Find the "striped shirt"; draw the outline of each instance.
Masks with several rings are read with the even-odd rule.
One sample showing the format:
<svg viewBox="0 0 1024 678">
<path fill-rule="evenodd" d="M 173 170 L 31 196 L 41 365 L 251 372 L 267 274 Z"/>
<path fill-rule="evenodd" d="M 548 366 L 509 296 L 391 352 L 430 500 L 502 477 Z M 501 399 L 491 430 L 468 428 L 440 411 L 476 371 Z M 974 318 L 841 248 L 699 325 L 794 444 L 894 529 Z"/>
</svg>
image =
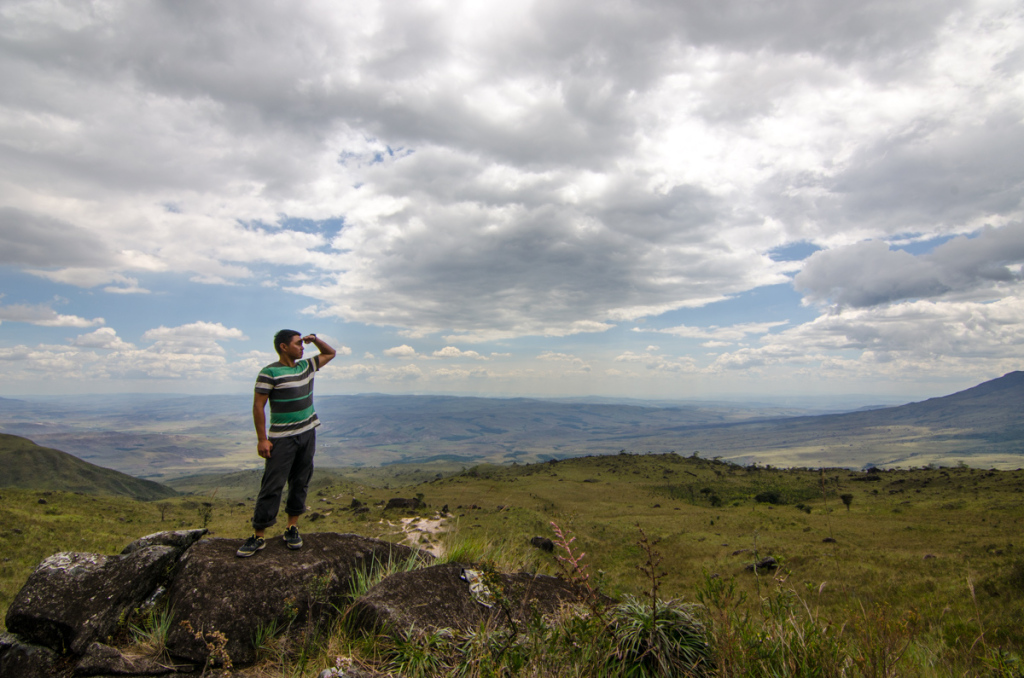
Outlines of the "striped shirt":
<svg viewBox="0 0 1024 678">
<path fill-rule="evenodd" d="M 255 393 L 269 395 L 271 416 L 268 438 L 280 438 L 292 436 L 308 431 L 320 425 L 313 406 L 313 386 L 314 374 L 318 369 L 319 361 L 315 358 L 298 360 L 292 368 L 277 361 L 263 368 L 258 375 L 255 387 Z"/>
</svg>

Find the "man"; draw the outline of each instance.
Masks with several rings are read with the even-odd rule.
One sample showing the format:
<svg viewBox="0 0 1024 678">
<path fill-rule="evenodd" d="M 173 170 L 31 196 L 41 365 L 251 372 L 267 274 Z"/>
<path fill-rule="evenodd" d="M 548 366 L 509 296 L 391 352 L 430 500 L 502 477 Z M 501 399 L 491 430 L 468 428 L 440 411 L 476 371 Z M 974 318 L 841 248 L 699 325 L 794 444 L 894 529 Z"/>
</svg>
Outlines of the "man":
<svg viewBox="0 0 1024 678">
<path fill-rule="evenodd" d="M 253 406 L 253 418 L 258 440 L 257 453 L 265 460 L 265 468 L 252 520 L 254 533 L 235 553 L 240 557 L 249 557 L 265 547 L 265 529 L 275 524 L 285 482 L 289 487 L 285 510 L 289 520 L 283 538 L 289 549 L 299 549 L 303 545 L 297 526 L 298 517 L 305 512 L 306 493 L 312 476 L 315 445 L 315 428 L 320 424 L 313 407 L 313 381 L 315 373 L 335 357 L 335 350 L 314 334 L 304 336 L 293 330 L 282 330 L 275 335 L 274 341 L 279 360 L 263 368 L 257 377 Z M 303 360 L 304 345 L 310 343 L 317 347 L 319 355 Z M 269 432 L 266 427 L 265 408 L 269 399 L 271 412 Z"/>
</svg>

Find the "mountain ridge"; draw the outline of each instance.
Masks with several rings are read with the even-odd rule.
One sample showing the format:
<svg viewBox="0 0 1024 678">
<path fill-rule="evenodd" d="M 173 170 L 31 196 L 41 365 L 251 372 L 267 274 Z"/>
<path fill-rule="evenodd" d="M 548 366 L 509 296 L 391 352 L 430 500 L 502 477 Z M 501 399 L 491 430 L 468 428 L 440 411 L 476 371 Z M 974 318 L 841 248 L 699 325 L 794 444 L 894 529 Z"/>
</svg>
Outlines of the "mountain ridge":
<svg viewBox="0 0 1024 678">
<path fill-rule="evenodd" d="M 40 446 L 26 438 L 0 433 L 0 466 L 6 470 L 0 476 L 0 487 L 13 487 L 21 489 L 80 492 L 86 494 L 105 494 L 130 497 L 142 500 L 154 500 L 172 497 L 178 494 L 175 490 L 155 482 L 137 478 L 117 471 L 92 464 L 62 451 Z"/>
</svg>

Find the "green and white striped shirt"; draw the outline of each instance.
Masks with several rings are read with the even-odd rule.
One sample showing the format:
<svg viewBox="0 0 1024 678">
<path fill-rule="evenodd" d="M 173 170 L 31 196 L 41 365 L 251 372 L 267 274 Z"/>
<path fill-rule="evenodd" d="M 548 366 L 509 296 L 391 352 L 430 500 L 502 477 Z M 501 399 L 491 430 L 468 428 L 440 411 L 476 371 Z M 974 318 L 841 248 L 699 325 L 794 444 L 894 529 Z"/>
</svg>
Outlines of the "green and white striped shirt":
<svg viewBox="0 0 1024 678">
<path fill-rule="evenodd" d="M 319 361 L 315 357 L 297 361 L 293 367 L 289 367 L 278 361 L 263 368 L 258 375 L 254 392 L 269 395 L 271 416 L 268 438 L 281 438 L 297 435 L 321 425 L 313 408 L 313 385 L 314 375 L 319 366 Z"/>
</svg>

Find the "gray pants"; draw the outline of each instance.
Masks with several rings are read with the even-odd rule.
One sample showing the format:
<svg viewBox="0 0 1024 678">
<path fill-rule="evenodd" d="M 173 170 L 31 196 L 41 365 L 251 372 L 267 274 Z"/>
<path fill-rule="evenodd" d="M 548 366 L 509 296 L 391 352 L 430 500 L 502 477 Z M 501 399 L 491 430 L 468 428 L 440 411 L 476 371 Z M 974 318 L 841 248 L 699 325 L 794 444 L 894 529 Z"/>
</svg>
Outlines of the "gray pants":
<svg viewBox="0 0 1024 678">
<path fill-rule="evenodd" d="M 313 472 L 313 459 L 315 451 L 315 429 L 293 436 L 272 439 L 273 445 L 270 458 L 265 460 L 265 468 L 252 522 L 254 529 L 259 530 L 275 525 L 284 486 L 288 482 L 288 494 L 285 509 L 288 516 L 298 516 L 305 512 L 307 491 Z"/>
</svg>

